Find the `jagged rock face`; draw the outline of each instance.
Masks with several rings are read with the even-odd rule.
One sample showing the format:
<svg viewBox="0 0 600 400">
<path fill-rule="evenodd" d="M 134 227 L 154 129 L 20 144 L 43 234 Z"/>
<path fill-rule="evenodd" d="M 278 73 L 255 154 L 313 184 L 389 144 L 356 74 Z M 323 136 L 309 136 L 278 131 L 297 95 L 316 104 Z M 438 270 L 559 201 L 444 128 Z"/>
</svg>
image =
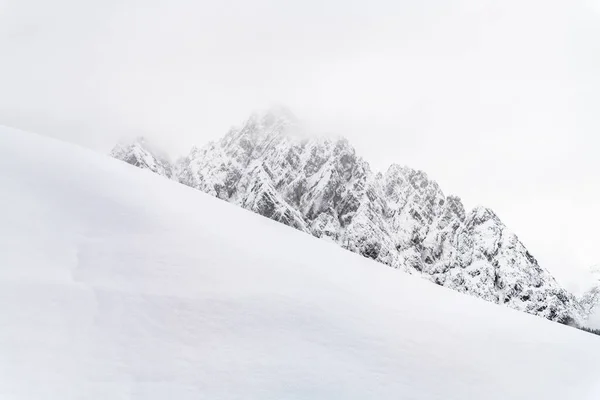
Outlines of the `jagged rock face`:
<svg viewBox="0 0 600 400">
<path fill-rule="evenodd" d="M 592 315 L 597 316 L 598 323 L 600 323 L 600 265 L 595 265 L 590 270 L 592 277 L 593 282 L 591 286 L 583 295 L 580 300 L 581 305 L 584 313 L 588 318 Z"/>
<path fill-rule="evenodd" d="M 600 282 L 598 282 L 596 286 L 592 288 L 584 294 L 581 300 L 581 304 L 586 315 L 591 315 L 600 312 Z"/>
<path fill-rule="evenodd" d="M 483 208 L 477 208 L 468 215 L 463 226 L 457 231 L 456 242 L 457 256 L 451 264 L 464 270 L 467 274 L 454 274 L 452 269 L 448 275 L 454 278 L 448 286 L 466 293 L 475 290 L 477 296 L 516 309 L 564 323 L 580 321 L 581 311 L 575 298 L 558 284 L 548 271 L 540 267 L 535 259 L 518 239 L 516 235 L 509 230 L 491 210 Z"/>
<path fill-rule="evenodd" d="M 111 156 L 138 167 L 151 170 L 151 171 L 169 178 L 173 178 L 173 169 L 171 163 L 164 157 L 159 155 L 158 152 L 151 150 L 147 142 L 143 137 L 139 137 L 132 143 L 128 145 L 116 145 L 111 152 Z"/>
<path fill-rule="evenodd" d="M 467 213 L 458 197 L 444 195 L 438 184 L 422 172 L 393 164 L 385 173 L 375 174 L 345 139 L 303 139 L 300 125 L 290 113 L 277 111 L 251 117 L 242 128 L 232 130 L 220 140 L 201 148 L 195 148 L 171 168 L 161 160 L 145 158 L 150 154 L 137 149 L 113 152 L 113 156 L 166 176 L 172 169 L 174 178 L 182 183 L 318 237 L 333 241 L 347 249 L 404 271 L 421 275 L 440 285 L 499 304 L 564 323 L 581 321 L 582 310 L 575 298 L 560 286 L 548 272 L 540 266 L 518 239 L 490 209 L 479 208 Z"/>
</svg>

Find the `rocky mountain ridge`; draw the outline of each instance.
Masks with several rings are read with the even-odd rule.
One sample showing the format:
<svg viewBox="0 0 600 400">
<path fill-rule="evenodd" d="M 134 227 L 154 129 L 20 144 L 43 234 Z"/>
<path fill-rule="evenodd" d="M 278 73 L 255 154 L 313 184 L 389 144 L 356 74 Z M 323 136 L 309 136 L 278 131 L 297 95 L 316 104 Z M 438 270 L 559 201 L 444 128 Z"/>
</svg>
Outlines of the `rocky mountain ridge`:
<svg viewBox="0 0 600 400">
<path fill-rule="evenodd" d="M 141 139 L 128 146 L 117 146 L 112 153 L 113 157 L 152 171 L 320 238 L 330 240 L 351 251 L 412 274 L 419 274 L 437 284 L 499 304 L 565 324 L 580 324 L 586 312 L 575 297 L 562 288 L 547 270 L 542 268 L 517 237 L 506 227 L 492 210 L 482 207 L 467 212 L 459 197 L 445 195 L 438 184 L 421 171 L 393 164 L 383 173 L 374 173 L 345 138 L 309 138 L 297 133 L 302 127 L 291 113 L 278 110 L 252 116 L 241 128 L 231 129 L 224 137 L 201 148 L 193 148 L 188 155 L 171 164 L 163 158 L 154 156 Z"/>
</svg>

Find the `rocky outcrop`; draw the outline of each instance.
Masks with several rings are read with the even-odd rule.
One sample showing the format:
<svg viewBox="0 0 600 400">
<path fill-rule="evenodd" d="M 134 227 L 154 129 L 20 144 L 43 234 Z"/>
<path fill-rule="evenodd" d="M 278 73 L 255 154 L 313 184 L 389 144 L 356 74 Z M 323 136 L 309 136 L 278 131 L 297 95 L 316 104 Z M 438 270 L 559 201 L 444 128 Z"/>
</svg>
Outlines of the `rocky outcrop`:
<svg viewBox="0 0 600 400">
<path fill-rule="evenodd" d="M 173 167 L 167 158 L 160 155 L 160 152 L 151 149 L 146 139 L 142 137 L 138 137 L 130 144 L 120 144 L 114 147 L 110 154 L 113 157 L 121 160 L 138 167 L 151 170 L 151 171 L 169 178 L 173 178 Z"/>
</svg>

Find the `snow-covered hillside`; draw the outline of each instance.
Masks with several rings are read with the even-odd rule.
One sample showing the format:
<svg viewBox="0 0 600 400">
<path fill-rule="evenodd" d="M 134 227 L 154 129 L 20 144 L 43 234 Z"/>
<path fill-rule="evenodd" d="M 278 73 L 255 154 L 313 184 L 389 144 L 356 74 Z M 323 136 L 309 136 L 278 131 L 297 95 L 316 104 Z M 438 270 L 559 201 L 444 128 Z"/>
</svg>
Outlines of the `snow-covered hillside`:
<svg viewBox="0 0 600 400">
<path fill-rule="evenodd" d="M 303 133 L 302 125 L 287 109 L 272 109 L 260 115 L 253 115 L 241 128 L 233 129 L 219 141 L 195 149 L 172 166 L 159 169 L 155 165 L 167 165 L 159 156 L 153 161 L 152 151 L 140 139 L 127 147 L 118 146 L 111 155 L 131 164 L 148 169 L 272 219 L 319 237 L 333 241 L 345 248 L 403 271 L 420 275 L 437 284 L 499 304 L 559 322 L 581 324 L 584 314 L 576 298 L 562 287 L 547 270 L 542 267 L 517 237 L 492 210 L 482 207 L 467 212 L 459 197 L 445 195 L 438 184 L 421 171 L 393 164 L 385 173 L 374 173 L 346 139 L 308 138 Z"/>
<path fill-rule="evenodd" d="M 599 399 L 600 395 L 600 337 L 455 292 L 375 262 L 182 185 L 91 151 L 31 134 L 0 128 L 0 398 L 13 400 L 126 399 L 225 399 Z"/>
</svg>

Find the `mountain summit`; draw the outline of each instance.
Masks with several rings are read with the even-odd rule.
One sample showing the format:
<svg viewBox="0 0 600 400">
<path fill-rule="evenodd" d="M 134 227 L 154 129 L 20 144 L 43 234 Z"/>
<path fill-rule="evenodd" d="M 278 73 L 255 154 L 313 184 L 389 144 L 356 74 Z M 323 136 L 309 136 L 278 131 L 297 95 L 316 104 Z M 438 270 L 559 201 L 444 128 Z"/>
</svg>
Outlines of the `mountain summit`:
<svg viewBox="0 0 600 400">
<path fill-rule="evenodd" d="M 115 158 L 122 160 L 130 164 L 143 168 L 167 177 L 172 179 L 173 175 L 172 166 L 168 159 L 155 149 L 152 148 L 144 137 L 139 137 L 129 144 L 120 144 L 114 147 L 110 155 Z"/>
<path fill-rule="evenodd" d="M 565 324 L 578 323 L 582 320 L 583 311 L 574 296 L 561 287 L 548 271 L 542 268 L 514 233 L 509 230 L 492 210 L 482 207 L 467 212 L 459 197 L 445 195 L 438 184 L 421 171 L 404 166 L 392 165 L 383 173 L 375 173 L 345 138 L 308 138 L 302 135 L 299 121 L 287 110 L 279 109 L 251 116 L 242 127 L 230 130 L 224 137 L 201 148 L 193 148 L 187 156 L 170 165 L 163 159 L 152 158 L 152 152 L 142 150 L 142 145 L 117 149 L 112 152 L 113 157 L 152 171 L 320 238 L 332 241 L 349 250 L 406 272 L 420 275 L 437 284 L 499 304 Z"/>
</svg>

